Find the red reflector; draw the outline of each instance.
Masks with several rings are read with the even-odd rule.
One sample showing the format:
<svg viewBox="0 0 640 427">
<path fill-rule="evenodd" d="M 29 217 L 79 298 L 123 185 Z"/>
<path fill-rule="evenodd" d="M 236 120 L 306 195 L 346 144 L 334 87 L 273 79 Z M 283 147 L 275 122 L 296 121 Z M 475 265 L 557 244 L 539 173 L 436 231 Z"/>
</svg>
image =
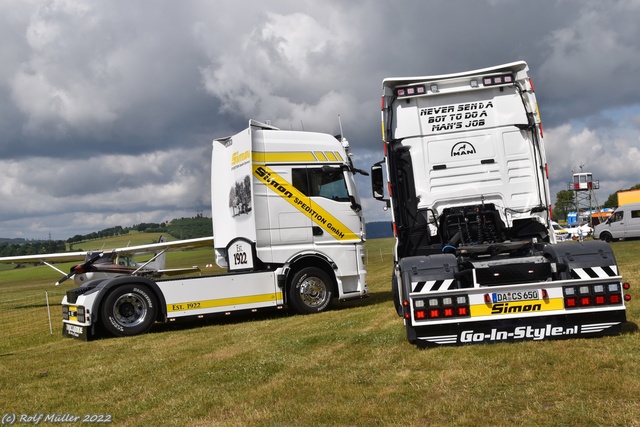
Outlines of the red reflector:
<svg viewBox="0 0 640 427">
<path fill-rule="evenodd" d="M 626 282 L 624 283 L 623 284 L 623 289 L 627 290 L 630 289 L 630 284 Z"/>
<path fill-rule="evenodd" d="M 566 307 L 576 307 L 576 299 L 574 298 L 567 298 L 566 301 Z"/>
<path fill-rule="evenodd" d="M 533 82 L 531 78 L 529 78 L 529 84 L 530 82 L 532 92 L 535 92 L 534 87 L 534 86 Z"/>
<path fill-rule="evenodd" d="M 426 318 L 426 314 L 424 310 L 420 310 L 416 311 L 416 318 L 419 319 L 424 319 Z"/>
<path fill-rule="evenodd" d="M 384 110 L 385 102 L 384 96 L 382 96 L 381 99 L 381 110 Z"/>
<path fill-rule="evenodd" d="M 409 302 L 406 300 L 404 300 L 402 304 L 403 304 L 404 307 L 408 307 L 409 306 Z"/>
<path fill-rule="evenodd" d="M 602 295 L 600 295 L 595 297 L 595 304 L 597 305 L 601 305 L 605 304 L 605 297 Z"/>
<path fill-rule="evenodd" d="M 458 307 L 458 316 L 467 316 L 468 314 L 468 308 L 466 307 Z"/>
<path fill-rule="evenodd" d="M 488 294 L 484 294 L 484 302 L 488 304 L 492 302 L 491 299 L 490 295 Z"/>
<path fill-rule="evenodd" d="M 444 311 L 444 317 L 453 317 L 454 313 L 453 308 L 446 308 L 442 311 Z"/>
<path fill-rule="evenodd" d="M 548 299 L 549 297 L 548 293 L 546 289 L 543 289 L 541 290 L 542 296 L 543 299 Z"/>
<path fill-rule="evenodd" d="M 433 309 L 429 310 L 429 317 L 432 318 L 439 318 L 440 316 L 439 310 L 437 309 Z"/>
<path fill-rule="evenodd" d="M 406 319 L 409 319 L 410 317 L 410 316 L 408 313 L 404 315 L 405 320 Z"/>
<path fill-rule="evenodd" d="M 632 297 L 630 296 L 632 295 L 625 295 L 624 298 L 625 301 L 630 301 Z"/>
<path fill-rule="evenodd" d="M 619 304 L 621 301 L 620 295 L 616 294 L 613 294 L 609 295 L 609 302 L 612 304 Z"/>
<path fill-rule="evenodd" d="M 546 179 L 549 179 L 549 175 L 548 164 L 545 163 L 545 169 Z"/>
<path fill-rule="evenodd" d="M 591 301 L 590 297 L 581 297 L 580 300 L 580 305 L 583 306 L 587 306 L 591 305 Z"/>
</svg>

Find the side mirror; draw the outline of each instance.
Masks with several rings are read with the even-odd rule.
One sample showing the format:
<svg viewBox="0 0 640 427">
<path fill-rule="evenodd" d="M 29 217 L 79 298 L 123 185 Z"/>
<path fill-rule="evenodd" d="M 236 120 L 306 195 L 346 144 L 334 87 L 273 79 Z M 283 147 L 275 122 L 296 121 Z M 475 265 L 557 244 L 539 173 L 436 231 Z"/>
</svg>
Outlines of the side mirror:
<svg viewBox="0 0 640 427">
<path fill-rule="evenodd" d="M 384 201 L 384 184 L 382 163 L 385 161 L 381 161 L 374 164 L 371 168 L 371 178 L 372 194 L 375 199 L 380 201 Z"/>
</svg>

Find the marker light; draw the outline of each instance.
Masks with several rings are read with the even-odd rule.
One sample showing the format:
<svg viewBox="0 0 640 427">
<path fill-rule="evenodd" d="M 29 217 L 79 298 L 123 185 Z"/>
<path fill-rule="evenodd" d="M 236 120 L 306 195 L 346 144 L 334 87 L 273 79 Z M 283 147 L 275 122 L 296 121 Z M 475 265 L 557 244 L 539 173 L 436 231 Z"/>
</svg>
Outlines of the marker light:
<svg viewBox="0 0 640 427">
<path fill-rule="evenodd" d="M 511 84 L 514 82 L 514 78 L 512 74 L 504 74 L 502 75 L 489 76 L 483 77 L 482 81 L 484 86 L 490 86 L 506 84 Z"/>
<path fill-rule="evenodd" d="M 426 89 L 424 85 L 419 85 L 417 86 L 411 86 L 398 88 L 395 90 L 396 96 L 400 97 L 411 96 L 422 95 L 426 93 Z"/>
</svg>

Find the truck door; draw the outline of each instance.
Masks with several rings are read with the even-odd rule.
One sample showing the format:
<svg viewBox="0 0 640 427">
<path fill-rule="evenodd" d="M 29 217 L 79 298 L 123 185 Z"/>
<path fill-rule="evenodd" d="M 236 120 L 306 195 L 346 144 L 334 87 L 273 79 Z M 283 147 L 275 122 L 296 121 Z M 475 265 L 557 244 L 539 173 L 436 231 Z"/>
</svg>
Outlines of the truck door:
<svg viewBox="0 0 640 427">
<path fill-rule="evenodd" d="M 609 230 L 611 234 L 614 239 L 623 238 L 625 237 L 625 226 L 626 216 L 624 210 L 618 210 L 610 217 L 609 222 Z"/>
<path fill-rule="evenodd" d="M 269 181 L 266 185 L 257 184 L 256 192 L 260 196 L 266 196 L 267 204 L 263 209 L 262 219 L 268 219 L 268 223 L 264 221 L 259 221 L 260 227 L 270 235 L 269 243 L 275 251 L 290 251 L 282 246 L 312 244 L 312 221 L 309 213 L 305 211 L 303 204 L 304 200 L 294 195 L 299 173 L 297 168 L 286 165 L 268 165 Z M 275 256 L 274 260 L 280 260 L 281 256 Z M 301 204 L 296 203 L 291 200 L 301 202 Z M 291 256 L 286 254 L 281 257 Z"/>
<path fill-rule="evenodd" d="M 321 167 L 302 167 L 293 169 L 293 185 L 308 197 L 309 210 L 307 211 L 312 222 L 311 226 L 314 244 L 320 245 L 346 241 L 360 240 L 362 229 L 360 214 L 360 206 L 356 206 L 357 195 L 351 195 L 347 186 L 344 172 L 340 166 L 330 166 L 326 165 Z"/>
</svg>

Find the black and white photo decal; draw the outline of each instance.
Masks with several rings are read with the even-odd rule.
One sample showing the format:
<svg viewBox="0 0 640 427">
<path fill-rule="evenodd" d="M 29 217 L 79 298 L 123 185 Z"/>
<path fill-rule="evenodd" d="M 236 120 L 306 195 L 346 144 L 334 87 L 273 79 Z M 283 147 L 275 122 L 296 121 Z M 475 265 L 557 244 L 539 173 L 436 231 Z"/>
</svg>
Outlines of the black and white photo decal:
<svg viewBox="0 0 640 427">
<path fill-rule="evenodd" d="M 230 188 L 229 197 L 229 207 L 231 212 L 231 216 L 234 217 L 251 212 L 252 207 L 251 198 L 251 180 L 249 175 L 245 175 L 243 179 L 236 181 L 234 185 Z"/>
</svg>

